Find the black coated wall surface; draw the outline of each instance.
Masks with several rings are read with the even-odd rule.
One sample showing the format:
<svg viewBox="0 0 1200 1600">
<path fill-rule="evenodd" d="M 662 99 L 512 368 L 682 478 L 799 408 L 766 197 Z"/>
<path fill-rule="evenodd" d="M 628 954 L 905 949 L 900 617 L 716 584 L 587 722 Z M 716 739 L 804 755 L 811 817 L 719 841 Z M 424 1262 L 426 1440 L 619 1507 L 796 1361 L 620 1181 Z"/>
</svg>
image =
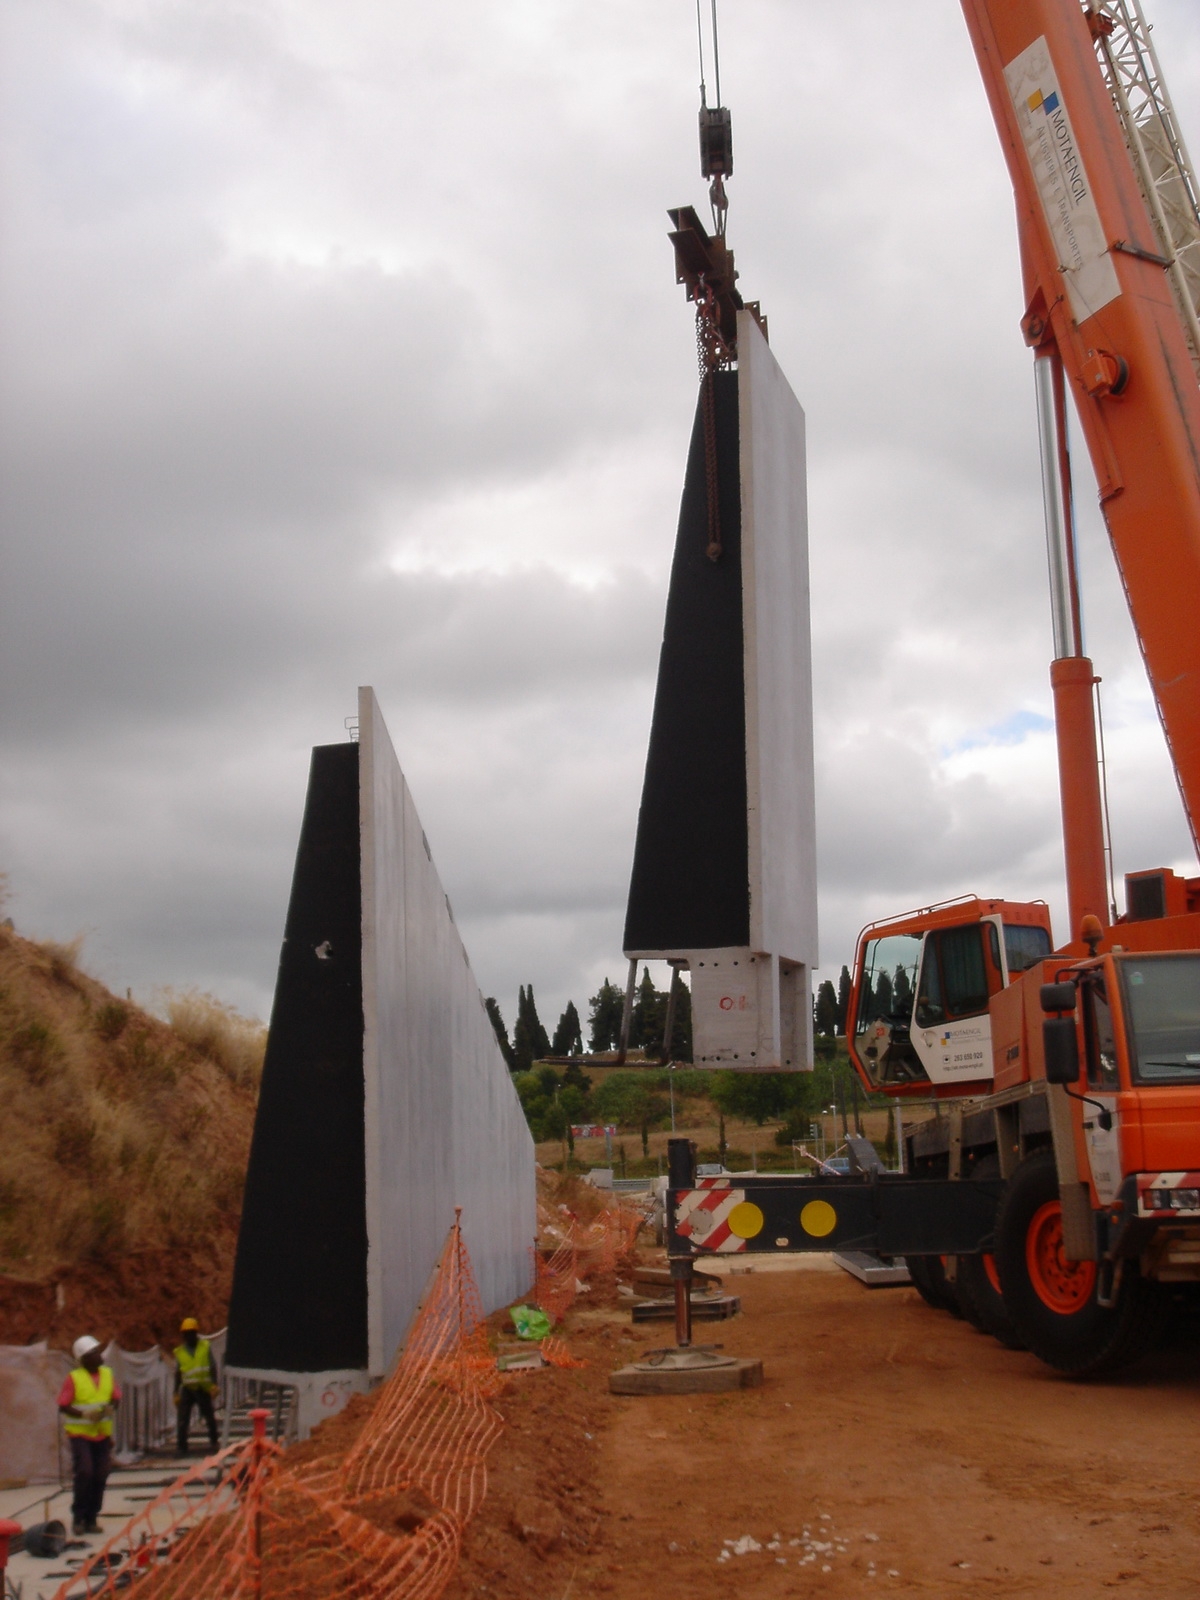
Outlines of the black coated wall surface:
<svg viewBox="0 0 1200 1600">
<path fill-rule="evenodd" d="M 366 1367 L 368 1359 L 358 745 L 315 747 L 280 959 L 260 1096 L 251 1149 L 230 1308 L 227 1360 L 234 1365 L 304 1372 Z"/>
<path fill-rule="evenodd" d="M 720 520 L 723 555 L 715 563 L 708 558 L 707 498 L 702 413 L 698 407 L 690 445 L 673 562 L 624 935 L 626 952 L 745 945 L 749 943 L 749 903 L 737 373 L 718 373 L 714 378 Z"/>
</svg>

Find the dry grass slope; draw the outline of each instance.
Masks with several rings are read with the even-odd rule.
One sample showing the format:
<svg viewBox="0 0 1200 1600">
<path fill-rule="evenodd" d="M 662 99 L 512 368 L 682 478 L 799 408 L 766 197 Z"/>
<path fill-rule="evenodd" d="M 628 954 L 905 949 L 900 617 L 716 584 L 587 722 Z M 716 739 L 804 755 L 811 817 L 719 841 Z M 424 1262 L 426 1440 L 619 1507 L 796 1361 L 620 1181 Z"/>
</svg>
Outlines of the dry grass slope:
<svg viewBox="0 0 1200 1600">
<path fill-rule="evenodd" d="M 0 926 L 0 1235 L 0 1274 L 44 1285 L 80 1276 L 118 1278 L 131 1259 L 145 1253 L 173 1253 L 180 1262 L 204 1258 L 202 1277 L 228 1278 L 237 1225 L 266 1031 L 205 996 L 193 993 L 167 996 L 171 1026 L 114 995 L 79 969 L 77 944 L 33 943 Z"/>
</svg>

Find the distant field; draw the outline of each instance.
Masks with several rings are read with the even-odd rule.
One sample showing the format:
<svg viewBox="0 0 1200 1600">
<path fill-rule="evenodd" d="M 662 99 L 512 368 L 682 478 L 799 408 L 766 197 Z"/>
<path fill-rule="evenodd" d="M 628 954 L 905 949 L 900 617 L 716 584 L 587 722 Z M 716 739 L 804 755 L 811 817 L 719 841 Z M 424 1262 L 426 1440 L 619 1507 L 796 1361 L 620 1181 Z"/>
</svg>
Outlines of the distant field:
<svg viewBox="0 0 1200 1600">
<path fill-rule="evenodd" d="M 649 1160 L 643 1159 L 640 1130 L 624 1129 L 612 1138 L 613 1165 L 620 1176 L 623 1152 L 626 1174 L 633 1177 L 666 1170 L 668 1139 L 683 1135 L 697 1144 L 699 1160 L 716 1161 L 719 1136 L 719 1117 L 710 1101 L 679 1097 L 677 1101 L 674 1136 L 669 1126 L 651 1131 L 649 1138 Z M 756 1165 L 761 1169 L 794 1170 L 793 1151 L 774 1142 L 780 1121 L 767 1122 L 763 1125 L 725 1118 L 726 1164 L 734 1169 Z M 584 1165 L 602 1167 L 607 1164 L 604 1139 L 575 1139 L 574 1159 Z M 862 1113 L 864 1133 L 882 1150 L 887 1134 L 889 1110 L 868 1109 Z M 824 1154 L 831 1155 L 843 1142 L 840 1117 L 828 1113 L 814 1118 L 824 1137 Z M 537 1144 L 537 1158 L 543 1166 L 558 1165 L 564 1156 L 561 1143 L 556 1140 Z M 584 1068 L 597 1086 L 608 1069 Z M 812 1152 L 821 1153 L 820 1139 L 805 1141 Z M 852 1116 L 849 1131 L 855 1131 Z"/>
</svg>

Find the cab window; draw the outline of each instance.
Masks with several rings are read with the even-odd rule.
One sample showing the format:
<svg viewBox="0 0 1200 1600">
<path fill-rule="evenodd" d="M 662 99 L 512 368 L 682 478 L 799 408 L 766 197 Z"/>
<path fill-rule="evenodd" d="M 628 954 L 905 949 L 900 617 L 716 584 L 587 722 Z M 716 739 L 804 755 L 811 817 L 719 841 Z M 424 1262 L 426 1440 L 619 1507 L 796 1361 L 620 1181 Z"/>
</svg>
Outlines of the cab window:
<svg viewBox="0 0 1200 1600">
<path fill-rule="evenodd" d="M 988 978 L 988 965 L 985 955 L 985 937 L 992 945 L 993 963 L 998 967 L 998 944 L 994 925 L 974 923 L 964 927 L 940 930 L 927 936 L 919 983 L 914 1020 L 919 1027 L 931 1027 L 943 1022 L 981 1014 L 987 1010 L 990 990 Z"/>
<path fill-rule="evenodd" d="M 1088 1085 L 1094 1089 L 1115 1090 L 1119 1087 L 1116 1046 L 1111 1011 L 1106 995 L 1103 978 L 1098 975 L 1085 982 L 1083 1007 Z"/>
<path fill-rule="evenodd" d="M 1134 1082 L 1147 1085 L 1200 1084 L 1200 958 L 1194 952 L 1164 955 L 1124 956 L 1116 963 L 1123 988 L 1124 1006 L 1128 1020 Z"/>
<path fill-rule="evenodd" d="M 878 1019 L 899 1020 L 906 1026 L 910 1017 L 916 969 L 921 947 L 921 936 L 917 934 L 889 934 L 867 942 L 863 950 L 858 1009 L 855 1026 L 856 1035 L 861 1035 L 872 1022 Z"/>
<path fill-rule="evenodd" d="M 1003 928 L 1006 959 L 1010 979 L 1051 954 L 1051 939 L 1047 930 L 1042 926 L 1007 924 Z"/>
</svg>

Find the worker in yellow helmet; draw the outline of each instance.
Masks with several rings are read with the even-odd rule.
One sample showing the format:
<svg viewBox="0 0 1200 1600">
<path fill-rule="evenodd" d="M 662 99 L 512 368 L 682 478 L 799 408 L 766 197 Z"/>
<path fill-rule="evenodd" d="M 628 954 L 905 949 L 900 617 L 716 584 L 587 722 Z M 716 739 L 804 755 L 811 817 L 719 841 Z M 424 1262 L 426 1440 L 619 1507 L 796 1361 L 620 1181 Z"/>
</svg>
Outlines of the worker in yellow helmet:
<svg viewBox="0 0 1200 1600">
<path fill-rule="evenodd" d="M 72 1453 L 73 1481 L 72 1531 L 76 1535 L 101 1533 L 98 1521 L 111 1460 L 114 1411 L 122 1396 L 111 1368 L 104 1366 L 100 1342 L 92 1336 L 83 1336 L 76 1340 L 72 1351 L 77 1364 L 65 1380 L 57 1400 Z"/>
<path fill-rule="evenodd" d="M 218 1435 L 214 1409 L 214 1398 L 218 1391 L 216 1362 L 208 1341 L 199 1335 L 197 1319 L 187 1316 L 181 1324 L 182 1343 L 173 1351 L 176 1365 L 174 1384 L 174 1401 L 177 1408 L 177 1452 L 182 1458 L 188 1454 L 188 1436 L 193 1405 L 198 1408 L 207 1425 L 211 1453 L 218 1449 Z"/>
</svg>

